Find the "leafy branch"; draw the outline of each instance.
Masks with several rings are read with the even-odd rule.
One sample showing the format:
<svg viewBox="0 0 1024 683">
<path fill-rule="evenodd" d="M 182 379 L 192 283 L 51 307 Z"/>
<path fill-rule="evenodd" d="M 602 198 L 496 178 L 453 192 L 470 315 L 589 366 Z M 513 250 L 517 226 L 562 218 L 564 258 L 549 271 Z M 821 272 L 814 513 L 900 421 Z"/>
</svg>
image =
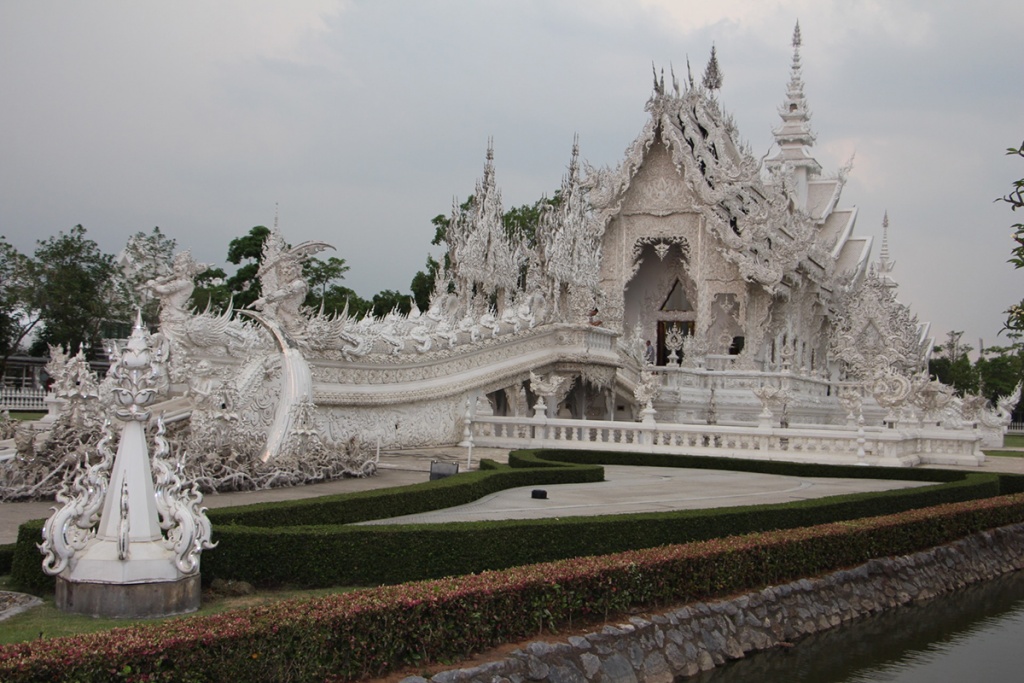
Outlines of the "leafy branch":
<svg viewBox="0 0 1024 683">
<path fill-rule="evenodd" d="M 1013 238 L 1017 245 L 1012 251 L 1012 256 L 1008 261 L 1018 269 L 1024 267 L 1024 223 L 1020 222 L 1011 225 L 1014 231 Z M 1013 211 L 1024 206 L 1024 177 L 1015 181 L 1010 192 L 996 200 L 1008 203 Z M 1024 330 L 1024 299 L 1019 303 L 1011 306 L 1007 311 L 1007 320 L 1004 329 L 1019 331 Z M 1024 142 L 1017 148 L 1008 148 L 1006 154 L 1024 158 Z"/>
</svg>

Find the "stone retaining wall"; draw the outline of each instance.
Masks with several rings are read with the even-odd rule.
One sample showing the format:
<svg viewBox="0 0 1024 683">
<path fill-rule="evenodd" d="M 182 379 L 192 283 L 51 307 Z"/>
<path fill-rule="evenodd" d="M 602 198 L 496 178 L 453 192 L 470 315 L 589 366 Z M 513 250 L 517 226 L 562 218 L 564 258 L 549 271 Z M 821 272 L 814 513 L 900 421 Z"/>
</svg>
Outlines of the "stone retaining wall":
<svg viewBox="0 0 1024 683">
<path fill-rule="evenodd" d="M 973 535 L 957 542 L 908 556 L 874 559 L 858 567 L 780 586 L 772 586 L 728 600 L 693 604 L 647 619 L 635 617 L 622 624 L 560 642 L 537 641 L 511 653 L 507 658 L 475 667 L 436 673 L 430 680 L 434 683 L 522 683 L 526 681 L 550 681 L 557 683 L 671 683 L 676 676 L 690 676 L 746 654 L 768 649 L 873 613 L 929 598 L 1024 568 L 1024 523 Z M 405 678 L 401 683 L 425 683 L 427 679 L 417 676 Z"/>
</svg>

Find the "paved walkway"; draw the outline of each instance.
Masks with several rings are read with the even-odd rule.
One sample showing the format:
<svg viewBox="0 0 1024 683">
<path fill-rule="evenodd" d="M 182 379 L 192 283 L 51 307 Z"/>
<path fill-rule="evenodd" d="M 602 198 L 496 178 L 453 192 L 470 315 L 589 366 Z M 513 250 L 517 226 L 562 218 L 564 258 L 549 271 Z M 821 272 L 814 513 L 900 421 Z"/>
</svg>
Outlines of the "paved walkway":
<svg viewBox="0 0 1024 683">
<path fill-rule="evenodd" d="M 607 481 L 603 483 L 532 487 L 501 492 L 466 506 L 416 516 L 420 522 L 430 515 L 437 516 L 435 520 L 523 518 L 651 511 L 691 508 L 764 504 L 870 490 L 889 487 L 894 483 L 869 480 L 824 480 L 766 475 L 663 468 L 633 468 L 606 465 Z M 467 456 L 466 449 L 453 447 L 412 450 L 381 454 L 377 476 L 363 479 L 343 479 L 309 486 L 207 495 L 203 504 L 210 508 L 304 498 L 406 485 L 428 481 L 430 461 L 458 462 L 464 470 Z M 16 541 L 18 526 L 27 520 L 48 517 L 54 501 L 17 503 L 0 503 L 0 545 Z M 1014 457 L 989 458 L 981 468 L 960 468 L 975 471 L 1000 471 L 1024 474 L 1024 458 Z M 471 467 L 476 468 L 481 457 L 507 462 L 506 450 L 475 448 Z M 534 499 L 529 496 L 533 488 L 542 488 L 548 492 L 547 500 Z"/>
<path fill-rule="evenodd" d="M 811 478 L 716 470 L 605 465 L 605 482 L 515 488 L 495 493 L 468 504 L 430 512 L 368 522 L 364 524 L 435 523 L 636 513 L 780 503 L 854 493 L 928 485 L 930 482 L 826 478 Z M 532 498 L 534 490 L 543 490 L 547 498 Z"/>
</svg>

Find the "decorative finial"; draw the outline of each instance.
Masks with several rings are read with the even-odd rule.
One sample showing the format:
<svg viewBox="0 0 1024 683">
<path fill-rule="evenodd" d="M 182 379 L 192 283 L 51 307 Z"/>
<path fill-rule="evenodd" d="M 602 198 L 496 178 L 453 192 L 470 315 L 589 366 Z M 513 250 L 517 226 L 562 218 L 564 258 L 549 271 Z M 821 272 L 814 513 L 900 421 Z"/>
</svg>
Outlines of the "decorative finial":
<svg viewBox="0 0 1024 683">
<path fill-rule="evenodd" d="M 687 54 L 686 59 L 688 84 L 691 89 L 695 87 L 695 85 L 689 59 Z"/>
<path fill-rule="evenodd" d="M 889 259 L 888 232 L 889 222 L 887 210 L 884 213 L 882 224 L 883 230 L 883 236 L 882 245 L 880 251 L 880 262 L 887 263 Z"/>
<path fill-rule="evenodd" d="M 713 44 L 711 50 L 711 54 L 702 79 L 702 85 L 708 90 L 713 92 L 720 89 L 724 79 L 718 63 L 715 44 Z"/>
<path fill-rule="evenodd" d="M 879 254 L 878 265 L 878 271 L 884 283 L 887 287 L 894 287 L 897 285 L 890 275 L 894 269 L 895 263 L 890 257 L 888 238 L 888 232 L 889 222 L 887 209 L 884 214 L 882 223 L 883 231 L 882 243 Z"/>
<path fill-rule="evenodd" d="M 274 227 L 274 231 L 278 230 L 279 220 L 279 203 L 275 201 L 275 208 Z"/>
<path fill-rule="evenodd" d="M 799 21 L 797 20 L 794 30 L 792 42 L 793 48 L 798 49 L 802 44 L 801 35 Z"/>
</svg>

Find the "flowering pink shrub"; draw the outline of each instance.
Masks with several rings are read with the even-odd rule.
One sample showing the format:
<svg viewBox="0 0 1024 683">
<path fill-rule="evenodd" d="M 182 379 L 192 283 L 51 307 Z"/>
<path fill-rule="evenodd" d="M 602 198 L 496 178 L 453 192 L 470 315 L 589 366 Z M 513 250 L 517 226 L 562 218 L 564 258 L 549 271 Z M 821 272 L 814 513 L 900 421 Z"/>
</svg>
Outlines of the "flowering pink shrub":
<svg viewBox="0 0 1024 683">
<path fill-rule="evenodd" d="M 949 541 L 983 529 L 1024 521 L 1024 493 L 817 526 L 744 535 L 602 556 L 585 557 L 485 573 L 369 589 L 311 599 L 300 599 L 215 615 L 186 618 L 104 632 L 0 647 L 0 681 L 257 681 L 353 680 L 380 675 L 398 666 L 460 657 L 505 641 L 518 639 L 589 616 L 598 616 L 640 606 L 651 607 L 712 597 L 856 564 L 878 556 L 902 554 Z"/>
</svg>

